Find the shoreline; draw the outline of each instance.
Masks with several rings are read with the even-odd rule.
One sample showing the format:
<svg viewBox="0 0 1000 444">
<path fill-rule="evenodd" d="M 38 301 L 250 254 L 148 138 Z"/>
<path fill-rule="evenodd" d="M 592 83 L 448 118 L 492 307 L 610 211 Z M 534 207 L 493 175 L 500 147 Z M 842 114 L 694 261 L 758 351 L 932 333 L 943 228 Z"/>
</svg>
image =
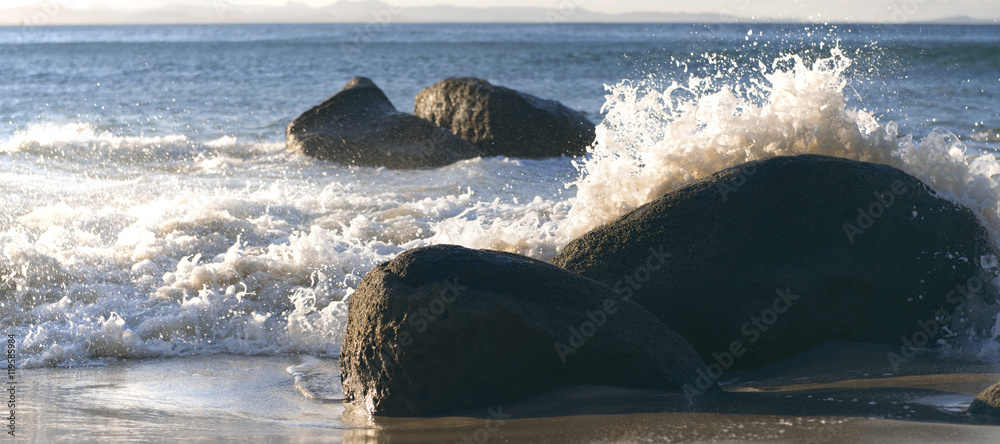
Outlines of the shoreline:
<svg viewBox="0 0 1000 444">
<path fill-rule="evenodd" d="M 70 441 L 174 441 L 236 439 L 260 441 L 308 441 L 317 439 L 350 442 L 380 442 L 404 439 L 408 442 L 501 442 L 738 441 L 799 442 L 908 442 L 983 441 L 1000 439 L 1000 421 L 960 413 L 980 390 L 1000 379 L 1000 368 L 996 364 L 955 361 L 924 353 L 899 375 L 877 374 L 890 366 L 884 358 L 885 345 L 831 343 L 785 361 L 774 367 L 723 375 L 725 393 L 691 407 L 681 391 L 636 389 L 601 386 L 569 387 L 498 406 L 486 406 L 458 415 L 423 418 L 375 418 L 339 401 L 303 397 L 290 367 L 311 366 L 312 374 L 324 374 L 312 383 L 326 385 L 338 361 L 304 356 L 247 356 L 221 355 L 123 361 L 102 366 L 26 369 L 19 371 L 23 391 L 19 403 L 19 433 L 37 440 L 58 438 Z"/>
</svg>

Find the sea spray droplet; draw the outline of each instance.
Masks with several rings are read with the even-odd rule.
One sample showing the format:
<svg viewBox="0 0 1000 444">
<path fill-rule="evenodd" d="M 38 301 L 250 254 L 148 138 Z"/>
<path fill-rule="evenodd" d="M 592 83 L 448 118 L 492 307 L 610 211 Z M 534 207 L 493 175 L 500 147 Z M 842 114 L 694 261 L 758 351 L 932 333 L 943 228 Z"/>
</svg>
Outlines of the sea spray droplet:
<svg viewBox="0 0 1000 444">
<path fill-rule="evenodd" d="M 16 267 L 0 288 L 17 296 L 0 305 L 0 317 L 34 333 L 25 343 L 26 366 L 80 362 L 94 356 L 83 345 L 90 335 L 103 335 L 99 318 L 117 310 L 148 347 L 165 356 L 213 352 L 337 354 L 342 301 L 370 267 L 414 246 L 447 243 L 520 252 L 539 258 L 551 257 L 570 237 L 574 223 L 597 224 L 655 196 L 659 177 L 677 177 L 660 189 L 675 187 L 736 161 L 767 156 L 795 144 L 809 148 L 859 139 L 854 133 L 873 135 L 883 128 L 885 145 L 902 145 L 900 162 L 923 166 L 923 177 L 938 176 L 935 189 L 989 215 L 995 192 L 982 183 L 960 192 L 967 184 L 989 176 L 995 162 L 988 158 L 964 175 L 961 162 L 936 160 L 948 138 L 918 140 L 898 138 L 895 130 L 860 111 L 853 120 L 837 86 L 846 79 L 815 67 L 816 53 L 803 53 L 803 68 L 769 59 L 743 65 L 721 55 L 706 63 L 684 52 L 673 61 L 680 76 L 717 71 L 731 77 L 748 73 L 758 84 L 755 88 L 711 96 L 735 82 L 710 76 L 673 79 L 681 86 L 654 102 L 638 87 L 633 97 L 608 100 L 609 121 L 636 127 L 633 132 L 608 124 L 600 140 L 623 147 L 612 152 L 635 155 L 636 162 L 609 163 L 598 154 L 597 163 L 623 167 L 596 179 L 590 189 L 605 188 L 630 197 L 623 200 L 603 199 L 613 209 L 588 213 L 587 198 L 567 200 L 578 191 L 562 186 L 577 176 L 568 160 L 520 161 L 516 167 L 489 159 L 476 159 L 437 170 L 402 174 L 314 164 L 284 152 L 283 128 L 294 113 L 224 124 L 183 90 L 170 89 L 160 102 L 183 112 L 176 129 L 148 113 L 146 105 L 119 117 L 134 117 L 128 128 L 115 129 L 112 106 L 96 120 L 72 124 L 51 117 L 67 109 L 58 103 L 39 105 L 39 124 L 9 128 L 0 143 L 6 161 L 35 160 L 6 202 L 17 211 L 4 213 L 3 258 Z M 18 218 L 44 208 L 59 210 L 62 202 L 72 210 L 57 220 L 31 216 L 31 226 L 19 226 Z M 772 123 L 814 135 L 789 132 L 787 142 L 761 129 Z M 177 270 L 181 258 L 203 254 L 194 269 Z M 88 108 L 125 93 L 118 91 L 111 96 L 89 97 Z M 246 71 L 235 71 L 238 89 L 245 92 Z M 759 28 L 745 34 L 766 45 Z M 263 142 L 258 135 L 273 132 L 282 138 Z M 771 86 L 765 75 L 791 81 Z M 171 72 L 141 68 L 141 76 Z M 16 111 L 8 123 L 26 122 Z M 240 234 L 245 244 L 229 252 Z M 888 111 L 867 100 L 874 113 Z M 218 122 L 222 133 L 204 131 Z M 670 147 L 670 153 L 655 153 L 660 145 Z M 246 125 L 272 126 L 257 132 Z M 650 75 L 671 81 L 665 73 L 655 72 Z M 558 83 L 577 85 L 571 76 Z M 619 185 L 620 178 L 639 176 Z"/>
<path fill-rule="evenodd" d="M 764 79 L 742 94 L 712 77 L 692 77 L 683 89 L 690 94 L 678 95 L 679 85 L 666 90 L 663 102 L 650 99 L 662 95 L 654 88 L 628 81 L 608 88 L 607 117 L 598 130 L 599 137 L 592 157 L 583 161 L 581 177 L 573 184 L 579 189 L 566 223 L 559 225 L 561 237 L 567 241 L 660 195 L 713 172 L 749 161 L 781 155 L 820 154 L 891 165 L 919 178 L 947 198 L 975 210 L 986 222 L 995 243 L 1000 231 L 1000 197 L 993 189 L 1000 185 L 992 172 L 1000 171 L 1000 164 L 991 156 L 969 156 L 960 140 L 948 131 L 939 128 L 918 143 L 909 136 L 899 138 L 895 123 L 880 124 L 871 112 L 848 108 L 844 91 L 848 86 L 847 73 L 853 62 L 837 47 L 830 49 L 830 56 L 807 63 L 801 54 L 781 57 L 761 66 L 756 76 Z"/>
<path fill-rule="evenodd" d="M 837 48 L 832 48 L 829 56 L 809 63 L 800 55 L 785 56 L 760 65 L 749 84 L 715 76 L 691 77 L 682 88 L 678 82 L 662 94 L 663 102 L 651 99 L 662 95 L 657 89 L 641 83 L 623 82 L 610 88 L 605 109 L 608 115 L 600 128 L 593 156 L 584 161 L 584 174 L 574 183 L 579 190 L 569 216 L 570 222 L 560 227 L 566 238 L 571 239 L 660 195 L 713 172 L 749 161 L 773 156 L 811 153 L 838 156 L 867 161 L 879 161 L 889 157 L 895 145 L 871 114 L 847 109 L 844 91 L 847 84 L 845 73 L 852 61 Z"/>
<path fill-rule="evenodd" d="M 850 108 L 845 94 L 852 60 L 835 46 L 828 55 L 807 63 L 807 54 L 783 56 L 761 66 L 754 81 L 741 84 L 717 76 L 691 77 L 682 89 L 680 81 L 661 94 L 654 85 L 627 81 L 608 88 L 605 120 L 598 129 L 598 138 L 591 157 L 584 160 L 579 179 L 572 184 L 579 190 L 565 221 L 559 225 L 559 237 L 566 242 L 661 195 L 714 172 L 753 160 L 785 155 L 820 154 L 889 165 L 900 169 L 926 183 L 940 196 L 973 210 L 984 224 L 995 247 L 1000 245 L 1000 162 L 990 154 L 977 155 L 967 150 L 959 138 L 946 129 L 938 128 L 919 141 L 908 135 L 900 137 L 895 123 L 880 123 L 872 111 Z M 982 351 L 995 359 L 1000 358 L 1000 347 Z M 996 267 L 996 258 L 986 260 L 984 266 Z M 753 85 L 742 91 L 739 85 Z"/>
</svg>

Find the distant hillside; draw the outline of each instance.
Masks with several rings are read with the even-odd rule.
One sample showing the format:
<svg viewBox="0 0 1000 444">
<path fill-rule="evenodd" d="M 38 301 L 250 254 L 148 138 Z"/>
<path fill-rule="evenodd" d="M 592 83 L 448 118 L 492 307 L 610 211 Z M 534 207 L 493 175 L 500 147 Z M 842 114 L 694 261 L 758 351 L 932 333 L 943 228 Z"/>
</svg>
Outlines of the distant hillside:
<svg viewBox="0 0 1000 444">
<path fill-rule="evenodd" d="M 291 3 L 278 7 L 246 5 L 221 0 L 206 3 L 210 6 L 179 6 L 145 10 L 122 11 L 99 6 L 85 9 L 77 9 L 61 6 L 55 2 L 34 6 L 0 9 L 0 25 L 70 25 L 93 24 L 186 24 L 231 23 L 361 23 L 372 22 L 387 23 L 487 22 L 550 23 L 625 23 L 646 22 L 651 23 L 736 21 L 737 17 L 725 17 L 718 14 L 681 14 L 642 12 L 619 14 L 606 14 L 589 11 L 581 8 L 569 10 L 552 10 L 540 8 L 506 7 L 483 8 L 450 6 L 410 7 L 395 7 L 377 0 L 354 1 L 342 1 L 327 7 L 315 8 L 299 3 Z"/>
<path fill-rule="evenodd" d="M 46 1 L 37 5 L 12 8 L 0 8 L 0 26 L 35 25 L 126 24 L 296 23 L 424 23 L 457 22 L 488 23 L 703 23 L 726 22 L 802 22 L 794 18 L 775 19 L 729 16 L 716 13 L 686 14 L 682 13 L 638 12 L 619 14 L 598 13 L 581 8 L 569 9 L 553 9 L 518 7 L 494 7 L 486 8 L 453 6 L 403 7 L 377 0 L 349 1 L 343 0 L 328 7 L 316 8 L 292 2 L 280 7 L 241 5 L 241 0 L 214 0 L 203 2 L 208 6 L 179 6 L 142 10 L 121 10 L 98 6 L 85 9 L 75 9 L 63 6 L 61 2 Z M 974 19 L 967 17 L 954 17 L 921 23 L 948 24 L 998 24 L 997 20 Z"/>
<path fill-rule="evenodd" d="M 991 20 L 983 19 L 976 19 L 965 16 L 957 16 L 935 20 L 924 22 L 930 24 L 966 25 L 985 25 L 1000 24 L 1000 20 L 995 19 Z"/>
</svg>

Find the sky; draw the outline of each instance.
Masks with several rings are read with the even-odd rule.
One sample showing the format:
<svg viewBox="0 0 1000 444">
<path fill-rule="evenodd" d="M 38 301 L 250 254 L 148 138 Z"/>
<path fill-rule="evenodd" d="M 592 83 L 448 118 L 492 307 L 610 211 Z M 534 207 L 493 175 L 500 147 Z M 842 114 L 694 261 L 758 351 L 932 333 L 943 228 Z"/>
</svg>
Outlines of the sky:
<svg viewBox="0 0 1000 444">
<path fill-rule="evenodd" d="M 402 8 L 445 4 L 472 7 L 505 6 L 520 6 L 559 10 L 571 10 L 577 8 L 606 13 L 617 13 L 642 11 L 692 13 L 707 13 L 746 17 L 773 18 L 804 18 L 813 21 L 839 21 L 894 22 L 937 19 L 946 17 L 965 16 L 976 19 L 1000 19 L 1000 0 L 702 0 L 698 1 L 682 0 L 381 0 L 386 3 L 395 2 Z M 238 7 L 246 5 L 281 6 L 289 0 L 143 0 L 138 2 L 134 0 L 0 0 L 0 7 L 49 4 L 56 3 L 68 8 L 82 8 L 105 5 L 123 9 L 151 8 L 168 5 L 189 4 L 204 6 Z M 336 0 L 298 0 L 295 2 L 317 7 L 327 6 L 337 2 Z"/>
</svg>

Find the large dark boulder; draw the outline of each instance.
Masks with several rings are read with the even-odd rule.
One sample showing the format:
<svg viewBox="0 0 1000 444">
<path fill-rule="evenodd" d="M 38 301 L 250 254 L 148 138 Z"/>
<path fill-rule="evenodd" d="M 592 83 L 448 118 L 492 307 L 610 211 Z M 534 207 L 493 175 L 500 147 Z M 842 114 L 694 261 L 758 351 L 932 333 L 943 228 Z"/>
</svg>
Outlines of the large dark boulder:
<svg viewBox="0 0 1000 444">
<path fill-rule="evenodd" d="M 1000 383 L 997 383 L 984 390 L 971 403 L 968 411 L 973 414 L 1000 417 Z"/>
<path fill-rule="evenodd" d="M 535 158 L 582 155 L 595 139 L 595 126 L 585 116 L 555 101 L 543 99 L 500 86 L 494 86 L 485 80 L 474 78 L 450 78 L 442 81 L 419 92 L 416 98 L 414 114 L 449 129 L 457 135 L 470 141 L 486 156 L 503 156 L 525 158 Z"/>
<path fill-rule="evenodd" d="M 972 211 L 941 198 L 922 182 L 892 167 L 823 156 L 807 155 L 767 159 L 724 170 L 667 194 L 569 243 L 551 263 L 604 283 L 643 306 L 692 344 L 710 366 L 715 362 L 729 369 L 751 368 L 787 357 L 829 340 L 900 345 L 900 352 L 888 358 L 904 361 L 916 347 L 930 346 L 948 323 L 972 322 L 977 313 L 950 316 L 956 309 L 968 310 L 983 298 L 992 301 L 991 276 L 980 265 L 982 257 L 994 254 L 985 231 Z M 670 256 L 665 266 L 650 266 L 651 251 Z M 951 331 L 965 334 L 976 325 L 951 325 Z"/>
<path fill-rule="evenodd" d="M 480 153 L 467 141 L 454 135 L 447 130 L 418 117 L 397 111 L 387 97 L 370 79 L 356 76 L 340 91 L 325 101 L 302 114 L 287 127 L 286 134 L 287 149 L 320 159 L 353 165 L 395 168 L 410 168 L 447 165 L 463 159 L 478 157 Z"/>
<path fill-rule="evenodd" d="M 489 406 L 564 386 L 586 384 L 677 389 L 686 384 L 709 388 L 705 365 L 692 348 L 642 307 L 626 300 L 606 286 L 545 263 L 514 254 L 449 246 L 434 246 L 408 251 L 370 271 L 348 301 L 349 318 L 340 360 L 343 387 L 346 398 L 379 416 L 420 416 Z"/>
</svg>

